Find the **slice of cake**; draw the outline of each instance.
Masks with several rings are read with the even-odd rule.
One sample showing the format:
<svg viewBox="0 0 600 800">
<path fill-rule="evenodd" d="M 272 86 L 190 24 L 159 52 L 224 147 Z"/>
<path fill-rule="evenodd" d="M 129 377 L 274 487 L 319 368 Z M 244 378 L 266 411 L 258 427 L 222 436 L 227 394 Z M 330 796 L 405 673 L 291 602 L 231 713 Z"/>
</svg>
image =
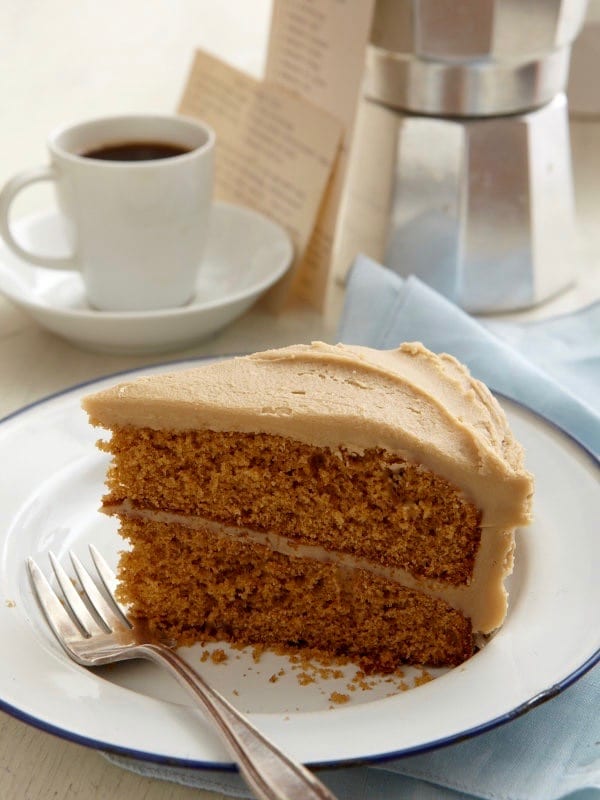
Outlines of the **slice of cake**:
<svg viewBox="0 0 600 800">
<path fill-rule="evenodd" d="M 533 480 L 523 466 L 523 451 L 510 432 L 505 415 L 491 393 L 451 356 L 432 354 L 420 344 L 405 344 L 393 351 L 316 343 L 224 360 L 188 370 L 141 378 L 89 396 L 83 402 L 93 424 L 111 430 L 111 439 L 99 445 L 113 455 L 102 510 L 119 517 L 121 534 L 131 545 L 119 560 L 120 596 L 154 633 L 183 645 L 215 639 L 288 651 L 308 648 L 326 655 L 348 657 L 371 671 L 392 671 L 402 664 L 457 665 L 473 654 L 478 634 L 488 634 L 502 624 L 508 605 L 503 581 L 512 568 L 515 527 L 529 522 Z"/>
</svg>

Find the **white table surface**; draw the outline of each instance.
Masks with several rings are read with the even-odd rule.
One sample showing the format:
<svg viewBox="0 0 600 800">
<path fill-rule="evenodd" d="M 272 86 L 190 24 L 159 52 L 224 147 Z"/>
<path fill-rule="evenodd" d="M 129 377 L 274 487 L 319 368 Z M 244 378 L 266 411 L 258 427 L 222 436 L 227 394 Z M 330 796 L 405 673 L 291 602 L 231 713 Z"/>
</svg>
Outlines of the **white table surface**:
<svg viewBox="0 0 600 800">
<path fill-rule="evenodd" d="M 55 0 L 51 3 L 7 1 L 0 5 L 0 184 L 17 170 L 46 161 L 45 136 L 50 129 L 64 121 L 123 111 L 168 111 L 175 110 L 195 48 L 201 47 L 254 74 L 261 75 L 270 15 L 270 0 L 126 0 L 105 0 L 101 3 Z M 140 777 L 111 765 L 94 751 L 53 737 L 0 712 L 0 797 L 4 800 L 36 800 L 86 798 L 118 800 L 199 800 L 221 796 Z M 90 378 L 165 359 L 157 356 L 129 357 L 85 353 L 39 328 L 14 306 L 0 296 L 0 416 L 53 392 Z M 557 299 L 520 316 L 531 318 L 567 311 L 600 296 L 600 119 L 573 119 L 571 129 L 581 248 L 577 286 Z M 334 337 L 335 313 L 323 317 L 311 310 L 296 305 L 279 318 L 256 309 L 207 342 L 168 355 L 168 360 L 189 356 L 231 353 Z M 15 216 L 47 206 L 51 199 L 45 187 L 34 187 L 16 204 Z"/>
</svg>

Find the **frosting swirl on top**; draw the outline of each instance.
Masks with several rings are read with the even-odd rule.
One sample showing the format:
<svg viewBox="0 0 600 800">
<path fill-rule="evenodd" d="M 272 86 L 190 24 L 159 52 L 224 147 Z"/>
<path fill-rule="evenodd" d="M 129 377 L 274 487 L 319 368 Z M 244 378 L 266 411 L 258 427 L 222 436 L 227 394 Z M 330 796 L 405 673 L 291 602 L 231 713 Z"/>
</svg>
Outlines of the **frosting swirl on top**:
<svg viewBox="0 0 600 800">
<path fill-rule="evenodd" d="M 140 378 L 85 397 L 83 405 L 93 423 L 107 428 L 126 425 L 175 430 L 202 428 L 221 431 L 266 433 L 288 437 L 311 445 L 358 452 L 380 447 L 437 472 L 458 487 L 483 511 L 482 526 L 515 526 L 529 522 L 533 478 L 523 467 L 523 451 L 511 433 L 504 412 L 489 390 L 452 356 L 434 354 L 419 343 L 405 343 L 395 350 L 380 351 L 365 347 L 327 344 L 315 342 L 213 362 L 196 368 Z"/>
</svg>

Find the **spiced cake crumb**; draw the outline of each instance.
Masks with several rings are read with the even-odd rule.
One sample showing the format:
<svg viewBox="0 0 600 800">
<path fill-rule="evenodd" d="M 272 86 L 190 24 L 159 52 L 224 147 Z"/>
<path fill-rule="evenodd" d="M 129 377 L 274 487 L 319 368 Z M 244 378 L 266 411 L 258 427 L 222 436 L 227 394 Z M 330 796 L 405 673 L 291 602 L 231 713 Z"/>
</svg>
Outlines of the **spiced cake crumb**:
<svg viewBox="0 0 600 800">
<path fill-rule="evenodd" d="M 218 649 L 213 650 L 210 657 L 212 662 L 215 664 L 219 664 L 224 663 L 228 661 L 228 656 L 226 652 L 221 648 L 216 648 Z"/>
<path fill-rule="evenodd" d="M 337 705 L 348 703 L 350 699 L 349 695 L 335 691 L 330 694 L 329 699 L 332 702 Z"/>
</svg>

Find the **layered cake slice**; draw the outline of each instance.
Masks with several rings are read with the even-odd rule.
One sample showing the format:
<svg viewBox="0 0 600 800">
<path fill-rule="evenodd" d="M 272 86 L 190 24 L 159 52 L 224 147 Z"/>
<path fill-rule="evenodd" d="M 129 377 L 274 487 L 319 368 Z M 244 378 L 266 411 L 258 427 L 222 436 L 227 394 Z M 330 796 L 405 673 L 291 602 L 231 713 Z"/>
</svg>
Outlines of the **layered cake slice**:
<svg viewBox="0 0 600 800">
<path fill-rule="evenodd" d="M 99 445 L 113 455 L 102 510 L 119 518 L 121 534 L 130 544 L 119 560 L 120 596 L 153 632 L 184 645 L 214 639 L 291 651 L 308 648 L 324 655 L 348 657 L 371 671 L 391 672 L 401 664 L 457 665 L 472 655 L 480 634 L 488 634 L 501 626 L 508 608 L 504 580 L 512 568 L 515 527 L 529 522 L 533 480 L 523 465 L 523 453 L 493 395 L 450 355 L 435 355 L 416 342 L 391 351 L 316 343 L 224 360 L 191 369 L 141 378 L 86 397 L 83 404 L 92 424 L 111 430 L 110 440 Z"/>
</svg>

